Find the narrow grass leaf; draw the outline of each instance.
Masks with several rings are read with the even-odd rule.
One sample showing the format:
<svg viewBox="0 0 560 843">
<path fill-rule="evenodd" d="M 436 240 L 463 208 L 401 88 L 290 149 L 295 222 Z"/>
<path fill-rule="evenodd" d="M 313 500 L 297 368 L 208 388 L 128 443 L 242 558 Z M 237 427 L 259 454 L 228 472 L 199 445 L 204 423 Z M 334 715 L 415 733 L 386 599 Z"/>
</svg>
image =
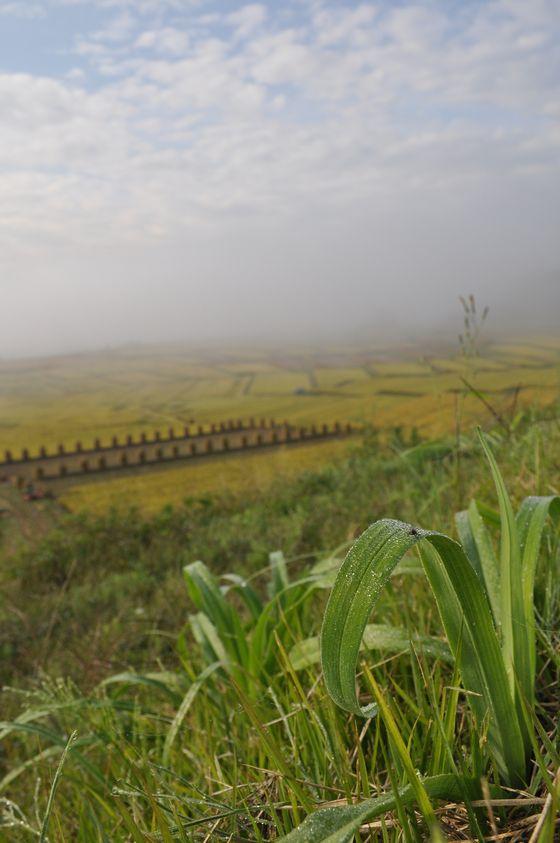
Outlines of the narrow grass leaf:
<svg viewBox="0 0 560 843">
<path fill-rule="evenodd" d="M 162 756 L 162 762 L 165 767 L 168 764 L 170 751 L 183 721 L 187 714 L 198 692 L 206 680 L 222 665 L 220 661 L 213 663 L 205 668 L 189 688 L 176 714 L 168 731 L 164 744 Z"/>
<path fill-rule="evenodd" d="M 516 676 L 526 699 L 532 699 L 531 663 L 522 583 L 521 556 L 518 533 L 512 506 L 501 474 L 493 454 L 482 432 L 478 428 L 478 436 L 491 471 L 498 498 L 501 522 L 500 541 L 500 579 L 502 644 L 506 669 L 513 698 L 517 699 L 516 686 Z"/>
<path fill-rule="evenodd" d="M 63 751 L 51 786 L 39 837 L 39 843 L 46 843 L 48 829 L 57 789 L 62 775 L 62 771 L 67 758 L 68 753 L 75 742 L 77 738 L 77 732 L 73 732 L 68 739 Z"/>
<path fill-rule="evenodd" d="M 541 497 L 529 496 L 523 501 L 516 517 L 516 522 L 522 556 L 522 580 L 525 620 L 529 642 L 530 652 L 531 675 L 534 677 L 536 666 L 536 646 L 534 604 L 534 586 L 536 570 L 544 528 L 547 519 L 550 515 L 557 523 L 560 517 L 560 497 L 556 496 Z M 528 702 L 532 702 L 531 696 Z"/>
</svg>

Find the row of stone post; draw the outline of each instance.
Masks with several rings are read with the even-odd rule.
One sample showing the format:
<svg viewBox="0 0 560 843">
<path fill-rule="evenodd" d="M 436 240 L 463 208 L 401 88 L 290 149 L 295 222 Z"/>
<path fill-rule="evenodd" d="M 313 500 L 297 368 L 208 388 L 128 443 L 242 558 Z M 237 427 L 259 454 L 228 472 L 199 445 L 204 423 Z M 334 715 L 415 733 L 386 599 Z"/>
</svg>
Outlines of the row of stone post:
<svg viewBox="0 0 560 843">
<path fill-rule="evenodd" d="M 248 427 L 236 426 L 230 428 L 233 433 L 242 430 L 272 430 L 269 440 L 260 431 L 252 444 L 247 435 L 241 436 L 241 449 L 267 444 L 277 444 L 282 441 L 288 442 L 330 435 L 350 434 L 353 429 L 351 424 L 347 424 L 343 427 L 339 422 L 335 422 L 331 431 L 327 425 L 294 428 L 286 422 L 282 426 L 285 432 L 283 440 L 279 435 L 279 429 L 272 420 L 268 429 L 263 423 L 258 427 L 249 425 Z M 119 445 L 117 437 L 113 437 L 112 447 L 102 449 L 99 439 L 95 440 L 94 451 L 104 450 L 109 451 L 114 448 L 142 444 L 153 444 L 157 442 L 176 442 L 180 440 L 173 436 L 173 429 L 169 428 L 169 440 L 162 440 L 159 431 L 155 431 L 155 438 L 149 442 L 145 433 L 140 435 L 140 441 L 135 443 L 130 435 L 126 438 L 126 444 Z M 199 433 L 199 436 L 215 437 L 218 433 L 227 431 L 226 423 L 222 423 L 220 432 L 214 424 L 209 432 Z M 30 458 L 28 450 L 24 449 L 22 453 L 22 461 L 47 457 L 46 449 L 41 447 L 39 458 Z M 108 467 L 125 466 L 130 464 L 128 455 L 123 451 L 117 464 Z M 106 457 L 100 455 L 95 467 L 98 471 L 108 468 Z M 216 451 L 214 438 L 207 438 L 204 449 L 208 453 Z M 230 450 L 231 444 L 229 437 L 222 437 L 220 450 Z M 172 449 L 171 458 L 178 458 L 184 455 L 177 444 Z M 87 473 L 93 465 L 89 460 L 82 460 L 81 470 Z M 73 456 L 72 452 L 66 452 L 63 445 L 58 445 L 58 456 Z M 189 455 L 196 455 L 199 451 L 196 442 L 192 441 L 189 450 Z M 157 448 L 156 455 L 157 460 L 164 459 L 163 448 Z M 11 451 L 5 451 L 5 463 L 13 462 Z M 139 463 L 146 462 L 146 452 L 140 451 L 138 458 Z M 81 454 L 83 450 L 81 442 L 77 442 L 74 454 Z M 45 476 L 44 470 L 40 467 L 37 471 L 37 477 Z M 60 466 L 60 474 L 67 473 L 66 466 Z"/>
<path fill-rule="evenodd" d="M 6 450 L 4 454 L 4 462 L 9 463 L 15 461 L 28 461 L 34 459 L 43 459 L 51 457 L 70 455 L 78 453 L 113 449 L 154 442 L 167 441 L 189 438 L 193 436 L 189 426 L 185 426 L 182 435 L 177 436 L 173 427 L 168 428 L 167 435 L 167 440 L 162 439 L 161 431 L 156 430 L 153 435 L 153 440 L 149 439 L 146 433 L 141 433 L 137 442 L 129 433 L 124 441 L 119 441 L 118 436 L 113 436 L 110 445 L 104 446 L 99 438 L 95 438 L 92 449 L 85 449 L 81 441 L 76 442 L 74 451 L 67 451 L 62 443 L 57 446 L 56 453 L 49 454 L 44 446 L 40 447 L 38 456 L 32 457 L 27 447 L 22 450 L 20 459 L 15 458 L 10 450 Z M 229 420 L 225 422 L 211 424 L 208 430 L 202 425 L 198 425 L 195 436 L 207 436 L 228 431 L 237 432 L 242 430 L 267 429 L 274 429 L 277 425 L 274 419 L 267 419 L 263 418 L 257 423 L 253 417 L 246 424 L 241 420 Z M 284 421 L 284 426 L 288 427 L 288 422 Z"/>
</svg>

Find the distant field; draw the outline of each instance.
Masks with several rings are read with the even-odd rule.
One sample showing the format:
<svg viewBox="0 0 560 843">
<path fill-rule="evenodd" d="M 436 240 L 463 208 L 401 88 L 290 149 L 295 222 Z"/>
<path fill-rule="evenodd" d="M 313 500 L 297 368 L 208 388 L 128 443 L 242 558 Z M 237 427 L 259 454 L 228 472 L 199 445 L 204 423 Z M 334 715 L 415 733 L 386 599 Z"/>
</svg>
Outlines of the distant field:
<svg viewBox="0 0 560 843">
<path fill-rule="evenodd" d="M 90 481 L 71 486 L 60 496 L 60 501 L 73 510 L 87 509 L 96 512 L 102 512 L 111 507 L 136 506 L 147 514 L 158 512 L 166 502 L 174 505 L 181 504 L 187 497 L 215 493 L 226 493 L 241 488 L 255 490 L 266 488 L 280 477 L 289 477 L 344 455 L 356 444 L 355 440 L 345 439 L 298 446 L 280 447 L 274 450 L 238 456 L 234 455 L 217 456 L 208 461 L 191 464 L 173 464 L 166 468 L 113 477 L 109 480 L 101 476 Z"/>
<path fill-rule="evenodd" d="M 0 363 L 0 448 L 18 452 L 25 446 L 35 453 L 42 444 L 53 449 L 59 442 L 70 448 L 78 439 L 88 446 L 97 436 L 107 442 L 112 435 L 138 434 L 191 423 L 219 422 L 230 418 L 273 417 L 293 423 L 334 422 L 372 423 L 384 432 L 401 425 L 405 432 L 415 426 L 423 436 L 440 436 L 454 429 L 459 401 L 464 424 L 476 419 L 487 422 L 492 416 L 480 400 L 469 394 L 464 400 L 457 397 L 465 374 L 499 413 L 510 414 L 514 408 L 534 403 L 548 404 L 558 396 L 560 353 L 560 339 L 543 337 L 506 344 L 495 343 L 485 348 L 483 357 L 470 365 L 450 352 L 414 347 L 397 352 L 372 348 L 345 348 L 326 351 L 300 350 L 193 352 L 178 348 L 129 349 L 40 360 Z M 217 458 L 208 463 L 94 481 L 69 488 L 62 498 L 71 508 L 104 507 L 125 497 L 148 509 L 217 488 L 237 488 L 269 481 L 278 469 L 293 472 L 344 451 L 350 443 L 325 443 L 297 449 L 289 454 L 280 451 L 247 457 Z"/>
</svg>

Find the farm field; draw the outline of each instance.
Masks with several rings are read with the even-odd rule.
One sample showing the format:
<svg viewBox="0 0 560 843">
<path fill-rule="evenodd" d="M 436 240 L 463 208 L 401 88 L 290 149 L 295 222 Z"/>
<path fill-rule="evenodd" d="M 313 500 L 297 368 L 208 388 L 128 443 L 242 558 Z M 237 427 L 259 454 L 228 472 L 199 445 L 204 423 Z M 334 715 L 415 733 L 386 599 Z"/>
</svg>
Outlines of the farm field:
<svg viewBox="0 0 560 843">
<path fill-rule="evenodd" d="M 234 489 L 262 490 L 278 479 L 287 479 L 302 471 L 314 468 L 345 455 L 355 444 L 355 438 L 346 439 L 292 446 L 281 446 L 272 450 L 242 455 L 218 455 L 209 460 L 203 460 L 189 465 L 175 464 L 159 469 L 146 469 L 107 479 L 102 475 L 81 483 L 69 484 L 59 497 L 60 501 L 73 511 L 88 510 L 95 513 L 100 513 L 110 508 L 136 507 L 147 515 L 154 514 L 165 504 L 180 505 L 186 498 L 208 494 L 226 494 Z"/>
<path fill-rule="evenodd" d="M 330 349 L 194 351 L 178 347 L 134 348 L 38 360 L 0 363 L 0 448 L 18 453 L 25 447 L 35 454 L 41 445 L 53 450 L 60 443 L 70 449 L 78 439 L 87 447 L 96 437 L 107 442 L 111 438 L 194 424 L 263 417 L 303 424 L 340 421 L 377 427 L 383 437 L 398 425 L 406 436 L 414 426 L 422 437 L 445 436 L 455 429 L 458 409 L 462 424 L 492 419 L 490 412 L 479 397 L 459 394 L 465 389 L 461 376 L 466 377 L 499 414 L 511 415 L 517 407 L 550 403 L 558 395 L 560 340 L 540 337 L 486 345 L 481 357 L 468 361 L 451 348 L 410 345 L 401 349 L 352 347 Z M 98 478 L 71 485 L 59 492 L 62 502 L 72 509 L 91 508 L 97 511 L 121 501 L 124 488 L 132 501 L 146 510 L 210 491 L 265 485 L 278 471 L 289 474 L 312 467 L 344 452 L 351 443 L 311 445 L 288 454 L 285 449 L 263 455 L 215 457 L 210 463 L 154 470 L 131 477 Z"/>
</svg>

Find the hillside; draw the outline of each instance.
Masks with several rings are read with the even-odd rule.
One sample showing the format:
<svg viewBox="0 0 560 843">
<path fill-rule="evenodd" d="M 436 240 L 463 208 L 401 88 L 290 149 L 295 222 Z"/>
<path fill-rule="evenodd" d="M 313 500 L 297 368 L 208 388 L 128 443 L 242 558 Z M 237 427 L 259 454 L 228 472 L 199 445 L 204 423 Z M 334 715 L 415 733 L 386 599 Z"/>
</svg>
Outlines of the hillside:
<svg viewBox="0 0 560 843">
<path fill-rule="evenodd" d="M 366 799 L 376 792 L 414 794 L 414 768 L 437 780 L 420 813 L 397 806 L 382 825 L 361 828 L 363 840 L 421 840 L 433 819 L 429 798 L 448 802 L 437 814 L 441 828 L 455 840 L 524 839 L 556 792 L 558 685 L 558 531 L 543 508 L 540 524 L 544 531 L 535 589 L 538 705 L 530 754 L 543 760 L 530 768 L 511 808 L 503 801 L 504 764 L 486 721 L 462 691 L 461 655 L 452 656 L 453 631 L 442 625 L 428 576 L 410 554 L 394 571 L 363 639 L 371 653 L 360 663 L 369 703 L 382 686 L 390 705 L 372 722 L 349 717 L 338 708 L 320 669 L 318 639 L 327 597 L 345 553 L 368 524 L 387 517 L 458 536 L 479 547 L 473 561 L 497 556 L 501 521 L 493 482 L 471 422 L 482 420 L 515 506 L 541 495 L 554 520 L 560 486 L 560 436 L 557 380 L 560 346 L 544 341 L 538 346 L 491 346 L 475 361 L 463 358 L 380 360 L 357 365 L 356 351 L 342 361 L 340 356 L 314 360 L 312 381 L 304 388 L 267 368 L 235 407 L 259 414 L 263 407 L 312 424 L 316 413 L 361 424 L 359 437 L 283 445 L 259 452 L 222 454 L 186 465 L 175 463 L 53 483 L 51 497 L 28 501 L 9 481 L 0 485 L 0 639 L 4 721 L 0 733 L 0 840 L 24 842 L 48 824 L 51 841 L 268 840 L 287 834 L 317 807 Z M 188 417 L 190 425 L 229 406 L 227 395 L 217 396 L 234 369 L 195 379 L 199 395 L 169 413 L 171 397 L 185 375 L 184 364 L 158 361 L 145 396 L 132 383 L 146 374 L 137 357 L 102 363 L 121 372 L 119 408 L 106 369 L 90 370 L 83 360 L 52 362 L 51 379 L 10 381 L 3 372 L 4 431 L 11 431 L 8 443 L 70 441 L 74 435 L 111 439 L 103 430 L 142 429 L 148 399 L 159 425 Z M 495 812 L 490 825 L 457 781 L 470 781 L 480 800 L 480 780 L 489 780 Z M 553 843 L 554 812 L 547 813 L 539 843 Z M 77 430 L 89 400 L 97 402 L 98 414 Z M 323 841 L 310 824 L 293 841 Z M 464 534 L 466 517 L 476 532 Z M 258 392 L 267 377 L 270 392 Z M 57 763 L 65 764 L 58 784 Z"/>
<path fill-rule="evenodd" d="M 35 799 L 43 811 L 60 754 L 71 732 L 78 731 L 53 808 L 54 841 L 85 840 L 226 839 L 265 840 L 287 831 L 317 804 L 334 804 L 345 795 L 368 796 L 373 788 L 390 788 L 399 763 L 383 723 L 357 732 L 328 700 L 310 649 L 288 651 L 319 631 L 326 592 L 341 555 L 355 536 L 374 519 L 389 515 L 454 533 L 453 513 L 475 495 L 495 530 L 493 483 L 474 440 L 467 436 L 458 452 L 452 442 L 394 451 L 372 437 L 336 464 L 272 485 L 269 492 L 199 499 L 147 519 L 136 512 L 63 517 L 46 536 L 29 536 L 19 552 L 3 562 L 1 620 L 4 682 L 33 687 L 31 694 L 4 693 L 4 718 L 20 717 L 2 732 L 4 821 L 18 820 L 6 840 L 23 840 L 36 825 L 30 812 Z M 384 642 L 378 658 L 368 659 L 380 685 L 391 689 L 392 709 L 418 766 L 436 773 L 448 770 L 446 743 L 433 732 L 432 705 L 448 711 L 450 691 L 458 682 L 449 670 L 440 636 L 428 645 L 427 635 L 442 636 L 427 584 L 414 565 L 395 579 L 376 611 L 375 622 L 406 629 Z M 509 436 L 495 431 L 491 440 L 516 506 L 525 495 L 559 493 L 560 441 L 558 421 L 524 413 Z M 539 645 L 541 721 L 553 741 L 559 664 L 545 633 Z M 514 814 L 503 808 L 494 822 L 517 833 L 534 826 L 547 792 L 537 767 Z M 238 632 L 256 647 L 255 624 L 270 599 L 262 653 L 252 667 L 217 669 L 235 643 L 227 624 L 242 622 Z M 185 589 L 180 567 L 201 558 L 228 593 L 223 618 L 195 582 L 203 569 L 195 566 Z M 464 741 L 481 740 L 464 700 L 453 691 L 452 706 L 461 725 L 452 736 L 454 717 L 445 721 L 452 756 L 458 758 Z M 539 610 L 549 634 L 556 635 L 558 613 L 557 573 L 548 581 L 544 568 L 538 577 Z M 469 827 L 465 808 L 449 806 L 438 817 L 447 832 Z M 388 820 L 385 839 L 396 840 L 391 829 L 406 827 L 420 835 L 421 818 L 408 813 Z M 489 759 L 474 752 L 460 763 L 495 778 Z M 557 560 L 558 535 L 550 531 L 545 556 Z M 216 631 L 205 630 L 194 611 L 210 612 Z M 556 750 L 547 744 L 541 751 L 549 769 Z M 418 654 L 408 653 L 409 635 L 417 636 Z M 273 597 L 290 582 L 291 597 Z M 430 758 L 422 748 L 433 746 Z"/>
</svg>

